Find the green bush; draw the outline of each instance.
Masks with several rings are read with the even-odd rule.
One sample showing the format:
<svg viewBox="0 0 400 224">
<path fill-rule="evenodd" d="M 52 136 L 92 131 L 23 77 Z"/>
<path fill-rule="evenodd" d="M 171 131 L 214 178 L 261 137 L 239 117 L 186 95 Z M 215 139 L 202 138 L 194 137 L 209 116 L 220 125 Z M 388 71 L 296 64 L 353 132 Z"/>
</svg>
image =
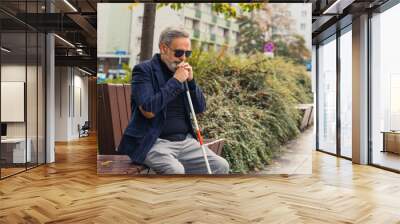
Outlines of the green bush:
<svg viewBox="0 0 400 224">
<path fill-rule="evenodd" d="M 193 67 L 196 80 L 203 90 L 207 101 L 207 109 L 205 113 L 199 116 L 199 122 L 205 138 L 226 138 L 223 155 L 230 163 L 232 171 L 242 173 L 263 168 L 279 151 L 281 145 L 299 134 L 300 113 L 295 107 L 299 103 L 312 103 L 311 82 L 304 66 L 293 63 L 282 58 L 267 58 L 261 54 L 245 57 L 231 56 L 222 57 L 214 53 L 204 52 L 195 52 L 189 62 Z"/>
<path fill-rule="evenodd" d="M 117 77 L 113 79 L 109 79 L 101 80 L 101 82 L 98 78 L 98 84 L 108 83 L 113 84 L 130 84 L 132 79 L 132 70 L 127 63 L 123 63 L 122 65 L 122 69 L 125 70 L 125 75 L 123 76 Z"/>
</svg>

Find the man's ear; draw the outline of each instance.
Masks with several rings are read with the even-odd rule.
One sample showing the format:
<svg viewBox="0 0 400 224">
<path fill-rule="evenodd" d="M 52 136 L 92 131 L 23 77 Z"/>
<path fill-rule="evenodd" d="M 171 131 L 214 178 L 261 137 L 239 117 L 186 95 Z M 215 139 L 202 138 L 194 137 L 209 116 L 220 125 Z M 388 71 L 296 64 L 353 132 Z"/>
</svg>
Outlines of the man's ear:
<svg viewBox="0 0 400 224">
<path fill-rule="evenodd" d="M 159 46 L 160 52 L 160 54 L 166 54 L 166 48 L 165 44 L 161 43 Z"/>
</svg>

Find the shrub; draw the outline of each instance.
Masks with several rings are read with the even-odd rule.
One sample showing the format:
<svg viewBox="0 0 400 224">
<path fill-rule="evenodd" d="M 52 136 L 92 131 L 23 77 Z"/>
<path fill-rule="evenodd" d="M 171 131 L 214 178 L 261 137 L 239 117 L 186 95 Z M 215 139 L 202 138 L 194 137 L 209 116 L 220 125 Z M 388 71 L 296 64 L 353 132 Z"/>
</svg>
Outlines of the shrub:
<svg viewBox="0 0 400 224">
<path fill-rule="evenodd" d="M 298 125 L 300 121 L 300 115 L 295 106 L 300 103 L 312 103 L 311 81 L 304 66 L 292 63 L 284 58 L 267 58 L 260 54 L 246 57 L 234 56 L 227 56 L 223 57 L 214 53 L 196 51 L 189 62 L 193 67 L 196 80 L 203 90 L 207 101 L 207 109 L 205 113 L 199 116 L 199 122 L 205 138 L 226 138 L 223 155 L 230 163 L 232 171 L 242 173 L 263 168 L 279 151 L 280 146 L 289 140 L 295 138 L 299 133 Z"/>
</svg>

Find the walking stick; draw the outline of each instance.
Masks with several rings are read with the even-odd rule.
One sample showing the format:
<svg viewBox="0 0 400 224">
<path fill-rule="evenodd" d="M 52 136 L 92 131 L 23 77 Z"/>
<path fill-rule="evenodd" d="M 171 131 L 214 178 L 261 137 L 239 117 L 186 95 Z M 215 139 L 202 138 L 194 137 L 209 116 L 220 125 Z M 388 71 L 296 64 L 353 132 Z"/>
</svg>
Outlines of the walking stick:
<svg viewBox="0 0 400 224">
<path fill-rule="evenodd" d="M 187 81 L 184 82 L 185 85 L 187 98 L 188 98 L 190 108 L 193 118 L 196 131 L 197 137 L 201 146 L 202 151 L 203 155 L 206 165 L 208 173 L 208 174 L 212 174 L 211 171 L 205 147 L 203 143 L 203 139 L 201 135 L 200 128 L 199 128 L 195 112 L 193 106 L 190 93 L 189 94 L 189 89 Z"/>
</svg>

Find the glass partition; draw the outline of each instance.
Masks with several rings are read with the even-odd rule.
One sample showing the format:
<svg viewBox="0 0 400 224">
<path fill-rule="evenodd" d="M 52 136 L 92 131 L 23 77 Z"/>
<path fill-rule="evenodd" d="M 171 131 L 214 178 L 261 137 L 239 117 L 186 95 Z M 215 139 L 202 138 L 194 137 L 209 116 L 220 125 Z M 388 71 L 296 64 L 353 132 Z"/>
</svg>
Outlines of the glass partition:
<svg viewBox="0 0 400 224">
<path fill-rule="evenodd" d="M 336 153 L 336 83 L 336 36 L 333 36 L 319 46 L 318 51 L 318 112 L 319 119 L 318 122 L 318 149 L 324 151 L 331 153 Z"/>
<path fill-rule="evenodd" d="M 1 50 L 0 65 L 1 97 L 0 101 L 1 121 L 0 168 L 0 178 L 4 178 L 36 166 L 45 163 L 45 61 L 46 57 L 45 48 L 46 41 L 43 33 L 17 19 L 26 16 L 26 12 L 31 13 L 39 13 L 43 12 L 44 1 L 1 1 L 0 8 L 13 11 L 13 14 L 4 13 L 4 11 L 0 11 L 0 42 Z"/>
<path fill-rule="evenodd" d="M 341 138 L 341 144 L 340 151 L 341 155 L 348 158 L 352 158 L 352 38 L 351 25 L 345 29 L 340 37 L 340 112 L 341 132 L 340 130 Z"/>
<path fill-rule="evenodd" d="M 398 60 L 398 52 L 400 52 L 400 46 L 397 41 L 400 39 L 400 34 L 396 28 L 400 19 L 400 5 L 397 5 L 384 12 L 373 16 L 371 20 L 372 26 L 372 49 L 371 100 L 371 119 L 372 123 L 371 127 L 372 143 L 372 163 L 376 165 L 396 170 L 400 170 L 400 105 L 399 101 L 400 91 L 400 64 Z"/>
</svg>

